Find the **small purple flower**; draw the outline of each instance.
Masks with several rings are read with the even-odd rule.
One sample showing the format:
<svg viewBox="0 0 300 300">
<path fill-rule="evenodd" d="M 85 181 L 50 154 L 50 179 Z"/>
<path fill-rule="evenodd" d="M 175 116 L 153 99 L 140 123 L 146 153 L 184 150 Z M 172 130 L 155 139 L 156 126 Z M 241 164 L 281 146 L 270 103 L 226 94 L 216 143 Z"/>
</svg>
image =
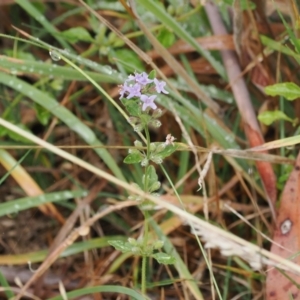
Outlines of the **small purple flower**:
<svg viewBox="0 0 300 300">
<path fill-rule="evenodd" d="M 147 108 L 148 107 L 153 108 L 151 109 L 156 109 L 157 107 L 157 106 L 154 102 L 154 101 L 157 96 L 155 95 L 148 96 L 146 95 L 141 95 L 141 97 L 140 98 L 143 103 L 142 109 L 144 112 Z"/>
<path fill-rule="evenodd" d="M 124 84 L 120 86 L 119 95 L 120 93 L 120 98 L 124 98 L 124 94 L 128 92 L 129 92 L 129 85 L 128 87 L 126 80 Z"/>
<path fill-rule="evenodd" d="M 131 81 L 135 80 L 135 76 L 133 75 L 129 75 L 127 79 L 125 80 L 127 81 Z"/>
<path fill-rule="evenodd" d="M 155 88 L 158 94 L 159 93 L 163 93 L 168 94 L 170 93 L 163 88 L 166 86 L 166 82 L 162 81 L 160 81 L 155 78 L 154 80 Z"/>
<path fill-rule="evenodd" d="M 140 84 L 144 86 L 154 81 L 150 79 L 149 79 L 147 74 L 144 72 L 140 73 L 139 75 L 139 73 L 135 73 L 135 81 Z"/>
<path fill-rule="evenodd" d="M 141 95 L 141 85 L 137 83 L 132 86 L 129 86 L 128 88 L 129 96 L 128 94 L 127 99 L 130 99 L 134 97 L 140 97 Z"/>
</svg>

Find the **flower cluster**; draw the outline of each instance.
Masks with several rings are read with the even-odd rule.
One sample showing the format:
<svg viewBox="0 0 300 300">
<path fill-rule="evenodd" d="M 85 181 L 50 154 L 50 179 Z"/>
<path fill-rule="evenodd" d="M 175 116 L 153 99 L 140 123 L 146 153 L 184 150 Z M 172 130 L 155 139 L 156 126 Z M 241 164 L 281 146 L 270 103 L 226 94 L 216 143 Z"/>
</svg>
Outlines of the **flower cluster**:
<svg viewBox="0 0 300 300">
<path fill-rule="evenodd" d="M 162 93 L 168 94 L 168 91 L 165 90 L 166 83 L 155 78 L 151 80 L 148 75 L 144 72 L 141 73 L 136 73 L 133 75 L 129 75 L 121 87 L 119 92 L 120 94 L 120 98 L 124 98 L 129 99 L 137 98 L 141 101 L 142 107 L 142 111 L 146 111 L 148 107 L 154 110 L 158 107 L 157 106 L 154 101 L 157 97 L 157 95 L 153 94 L 155 92 L 159 94 Z"/>
</svg>

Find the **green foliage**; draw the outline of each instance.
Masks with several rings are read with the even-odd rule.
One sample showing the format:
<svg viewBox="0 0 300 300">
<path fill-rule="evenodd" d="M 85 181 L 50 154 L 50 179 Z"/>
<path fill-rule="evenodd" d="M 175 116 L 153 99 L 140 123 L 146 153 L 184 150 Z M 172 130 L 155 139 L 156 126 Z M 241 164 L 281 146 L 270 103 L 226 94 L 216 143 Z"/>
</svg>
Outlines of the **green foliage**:
<svg viewBox="0 0 300 300">
<path fill-rule="evenodd" d="M 226 78 L 226 74 L 223 66 L 212 56 L 210 52 L 202 48 L 199 44 L 187 30 L 178 22 L 167 13 L 165 9 L 162 9 L 161 5 L 156 5 L 153 0 L 137 0 L 137 3 L 142 6 L 154 15 L 168 28 L 174 32 L 179 37 L 194 47 L 215 69 L 222 78 Z"/>
<path fill-rule="evenodd" d="M 85 28 L 81 27 L 74 27 L 61 32 L 61 34 L 62 36 L 71 43 L 76 43 L 80 41 L 87 42 L 93 42 L 93 39 L 89 33 Z"/>
<path fill-rule="evenodd" d="M 142 181 L 145 187 L 145 191 L 151 193 L 159 189 L 161 185 L 161 184 L 158 180 L 158 175 L 157 177 L 156 171 L 153 165 L 149 165 L 151 166 L 147 167 L 144 175 Z"/>
<path fill-rule="evenodd" d="M 130 116 L 139 117 L 140 117 L 142 113 L 141 108 L 141 106 L 139 105 L 137 100 L 125 99 L 121 99 L 122 103 L 125 107 L 127 111 Z"/>
<path fill-rule="evenodd" d="M 134 151 L 136 152 L 130 153 L 125 157 L 124 162 L 124 163 L 128 164 L 132 164 L 139 163 L 141 162 L 143 158 L 143 154 L 138 151 Z"/>
<path fill-rule="evenodd" d="M 156 70 L 153 70 L 149 73 L 148 78 L 154 80 L 152 79 L 156 78 Z"/>
<path fill-rule="evenodd" d="M 128 198 L 139 202 L 139 208 L 143 211 L 145 216 L 144 229 L 145 235 L 138 240 L 131 238 L 126 242 L 115 240 L 109 242 L 115 249 L 125 253 L 130 253 L 141 256 L 143 260 L 142 267 L 142 292 L 146 293 L 146 279 L 145 275 L 146 271 L 146 258 L 152 257 L 160 263 L 171 264 L 175 261 L 173 257 L 165 253 L 156 251 L 163 247 L 163 241 L 151 241 L 149 245 L 148 228 L 149 211 L 154 209 L 154 203 L 148 200 L 146 194 L 148 193 L 154 196 L 160 197 L 156 192 L 162 185 L 158 180 L 158 176 L 153 165 L 149 165 L 150 161 L 158 164 L 162 163 L 163 159 L 173 153 L 177 149 L 173 142 L 176 139 L 169 134 L 165 143 L 151 143 L 148 126 L 159 127 L 162 123 L 156 119 L 163 113 L 154 102 L 158 94 L 163 93 L 169 93 L 163 88 L 167 83 L 155 79 L 156 71 L 152 71 L 149 76 L 143 72 L 128 76 L 124 83 L 120 89 L 121 101 L 129 114 L 129 122 L 137 132 L 145 131 L 146 139 L 146 146 L 144 151 L 142 142 L 137 140 L 133 143 L 136 148 L 129 149 L 129 154 L 124 158 L 124 163 L 131 164 L 141 163 L 144 168 L 144 173 L 141 186 L 133 183 L 136 188 L 145 192 L 145 197 L 132 195 Z"/>
<path fill-rule="evenodd" d="M 265 89 L 265 93 L 268 95 L 275 96 L 282 96 L 286 98 L 288 100 L 294 100 L 300 97 L 300 87 L 296 84 L 292 82 L 287 82 L 283 83 L 280 83 L 269 86 L 268 85 Z"/>
<path fill-rule="evenodd" d="M 36 112 L 36 114 L 38 119 L 42 125 L 47 125 L 51 117 L 51 113 L 39 104 L 35 103 L 34 107 Z"/>
<path fill-rule="evenodd" d="M 108 242 L 111 246 L 112 246 L 117 250 L 122 252 L 123 253 L 131 253 L 134 255 L 138 255 L 142 256 L 151 257 L 155 259 L 160 263 L 165 264 L 174 264 L 175 260 L 176 259 L 172 256 L 162 252 L 153 253 L 153 252 L 162 248 L 164 243 L 164 242 L 159 240 L 151 242 L 152 243 L 147 245 L 143 239 L 137 240 L 133 238 L 129 238 L 127 242 L 126 242 L 119 240 L 112 240 Z"/>
<path fill-rule="evenodd" d="M 165 47 L 167 48 L 173 45 L 175 41 L 176 38 L 173 32 L 172 32 L 166 28 L 162 28 L 159 32 L 157 36 L 158 41 Z"/>
<path fill-rule="evenodd" d="M 262 44 L 268 47 L 273 50 L 275 50 L 281 53 L 291 56 L 299 63 L 300 61 L 300 55 L 287 46 L 282 43 L 285 42 L 285 39 L 284 39 L 280 41 L 276 41 L 266 36 L 261 35 L 260 37 Z"/>
<path fill-rule="evenodd" d="M 276 110 L 274 111 L 267 111 L 263 112 L 260 114 L 258 116 L 259 121 L 266 125 L 270 125 L 276 121 L 281 120 L 285 120 L 290 122 L 294 125 L 297 123 L 298 119 L 294 119 L 294 120 L 290 118 L 284 113 L 282 111 Z"/>
<path fill-rule="evenodd" d="M 167 265 L 168 264 L 174 264 L 175 262 L 175 258 L 172 256 L 162 252 L 158 252 L 160 253 L 156 253 L 151 256 L 156 259 L 158 262 L 158 263 Z"/>
<path fill-rule="evenodd" d="M 159 154 L 162 159 L 163 159 L 171 155 L 175 152 L 176 152 L 179 146 L 175 143 L 167 145 L 164 143 L 155 143 L 156 147 L 155 151 L 154 152 L 155 154 Z"/>
<path fill-rule="evenodd" d="M 12 299 L 14 296 L 14 294 L 7 281 L 5 276 L 2 273 L 0 269 L 0 285 L 3 289 L 7 299 Z"/>
<path fill-rule="evenodd" d="M 120 61 L 123 62 L 124 62 L 124 67 L 127 71 L 131 72 L 137 70 L 142 70 L 145 68 L 144 67 L 139 57 L 136 53 L 131 50 L 124 48 L 126 49 L 119 49 L 115 50 L 111 57 L 111 58 L 115 58 Z M 128 64 L 129 61 L 130 63 L 130 65 L 126 65 Z"/>
<path fill-rule="evenodd" d="M 124 242 L 119 240 L 111 240 L 107 242 L 117 250 L 122 252 L 123 253 L 132 252 L 132 250 L 133 246 L 128 242 Z"/>
</svg>

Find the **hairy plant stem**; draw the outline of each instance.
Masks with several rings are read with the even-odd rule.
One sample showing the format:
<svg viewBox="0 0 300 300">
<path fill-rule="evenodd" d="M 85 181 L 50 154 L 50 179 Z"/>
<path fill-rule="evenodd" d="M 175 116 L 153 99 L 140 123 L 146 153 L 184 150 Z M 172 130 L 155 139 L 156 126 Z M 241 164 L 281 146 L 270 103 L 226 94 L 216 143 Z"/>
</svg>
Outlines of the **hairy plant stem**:
<svg viewBox="0 0 300 300">
<path fill-rule="evenodd" d="M 148 256 L 144 255 L 142 257 L 142 276 L 141 287 L 141 291 L 143 295 L 146 295 L 146 269 L 147 257 Z"/>
<path fill-rule="evenodd" d="M 144 211 L 144 230 L 143 247 L 142 266 L 142 271 L 141 269 L 142 274 L 141 283 L 141 289 L 143 294 L 145 295 L 146 293 L 146 278 L 147 258 L 147 253 L 146 255 L 148 241 L 149 231 L 149 225 L 148 221 L 149 219 L 149 215 L 148 210 Z M 149 130 L 146 123 L 145 127 L 145 131 L 147 143 L 147 152 L 146 154 L 148 161 L 150 157 L 150 137 Z M 145 168 L 144 179 L 144 191 L 148 193 L 148 181 L 147 174 L 148 164 Z"/>
</svg>

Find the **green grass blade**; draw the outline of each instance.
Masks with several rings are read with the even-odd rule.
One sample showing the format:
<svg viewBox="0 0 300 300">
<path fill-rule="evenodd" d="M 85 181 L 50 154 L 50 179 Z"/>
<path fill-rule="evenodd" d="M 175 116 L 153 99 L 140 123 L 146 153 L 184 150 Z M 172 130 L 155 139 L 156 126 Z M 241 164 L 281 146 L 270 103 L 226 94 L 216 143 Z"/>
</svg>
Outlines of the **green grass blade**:
<svg viewBox="0 0 300 300">
<path fill-rule="evenodd" d="M 60 32 L 46 19 L 44 15 L 40 13 L 30 1 L 26 0 L 15 0 L 15 2 L 21 6 L 26 12 L 43 26 L 48 32 L 50 34 L 60 43 L 62 47 L 69 49 L 70 47 L 68 43 L 57 34 L 55 34 Z"/>
<path fill-rule="evenodd" d="M 115 239 L 123 241 L 127 240 L 127 237 L 121 236 L 107 236 L 105 237 L 97 238 L 79 242 L 73 244 L 64 251 L 59 257 L 63 258 L 64 257 L 69 257 L 69 256 L 84 252 L 89 250 L 98 249 L 109 246 L 108 241 Z M 38 263 L 43 262 L 49 252 L 46 250 L 37 251 L 22 254 L 8 255 L 0 255 L 0 265 L 14 265 L 25 264 L 29 261 L 32 263 Z"/>
<path fill-rule="evenodd" d="M 50 112 L 63 122 L 72 130 L 78 134 L 85 142 L 92 146 L 104 146 L 96 137 L 93 131 L 83 123 L 66 108 L 62 106 L 54 99 L 47 94 L 43 92 L 31 85 L 22 80 L 10 75 L 1 72 L 0 77 L 0 82 L 4 84 L 30 98 Z M 105 148 L 95 148 L 94 150 L 103 160 L 105 164 L 109 167 L 116 177 L 124 181 L 126 181 L 120 169 L 116 163 L 114 159 L 110 154 Z"/>
<path fill-rule="evenodd" d="M 117 293 L 121 295 L 127 295 L 133 297 L 133 299 L 142 300 L 149 299 L 149 298 L 142 295 L 138 292 L 132 289 L 120 286 L 114 285 L 107 285 L 103 286 L 89 287 L 77 290 L 67 293 L 66 292 L 67 299 L 73 299 L 73 298 L 82 296 L 86 295 L 90 295 L 96 293 L 101 293 L 105 292 L 112 293 Z M 56 296 L 58 297 L 49 298 L 46 300 L 64 300 L 65 298 L 61 296 Z"/>
<path fill-rule="evenodd" d="M 9 57 L 0 55 L 0 67 L 6 69 L 11 73 L 14 74 L 19 72 L 25 75 L 50 76 L 54 78 L 60 78 L 66 80 L 88 81 L 88 79 L 80 73 L 72 68 L 61 66 L 47 62 L 40 62 L 13 59 Z M 96 72 L 85 71 L 86 74 L 94 80 L 98 82 L 103 82 L 119 84 L 122 83 L 122 79 L 114 74 L 111 75 L 107 74 L 102 74 L 98 72 L 103 70 L 98 69 L 96 74 Z"/>
<path fill-rule="evenodd" d="M 83 197 L 87 195 L 87 191 L 71 191 L 65 190 L 67 191 L 56 192 L 37 196 L 33 197 L 26 197 L 6 202 L 0 204 L 0 216 L 2 216 L 20 212 L 21 211 L 41 205 L 46 203 L 63 201 L 74 198 L 79 197 Z"/>
<path fill-rule="evenodd" d="M 11 289 L 10 288 L 9 284 L 6 279 L 4 275 L 2 273 L 0 269 L 0 286 L 5 289 L 4 292 L 7 298 L 7 299 L 11 299 L 15 296 L 14 295 Z"/>
<path fill-rule="evenodd" d="M 300 55 L 294 51 L 290 48 L 284 45 L 285 40 L 280 41 L 276 41 L 266 36 L 260 35 L 260 38 L 263 45 L 266 46 L 271 49 L 279 52 L 293 57 L 298 63 L 299 65 L 300 61 Z"/>
<path fill-rule="evenodd" d="M 158 5 L 155 1 L 151 0 L 137 0 L 136 2 L 142 5 L 149 11 L 153 14 L 167 27 L 171 28 L 174 33 L 182 39 L 189 43 L 191 45 L 209 62 L 223 79 L 226 79 L 227 77 L 225 70 L 221 63 L 214 58 L 209 51 L 203 49 L 199 44 L 180 24 Z"/>
</svg>

